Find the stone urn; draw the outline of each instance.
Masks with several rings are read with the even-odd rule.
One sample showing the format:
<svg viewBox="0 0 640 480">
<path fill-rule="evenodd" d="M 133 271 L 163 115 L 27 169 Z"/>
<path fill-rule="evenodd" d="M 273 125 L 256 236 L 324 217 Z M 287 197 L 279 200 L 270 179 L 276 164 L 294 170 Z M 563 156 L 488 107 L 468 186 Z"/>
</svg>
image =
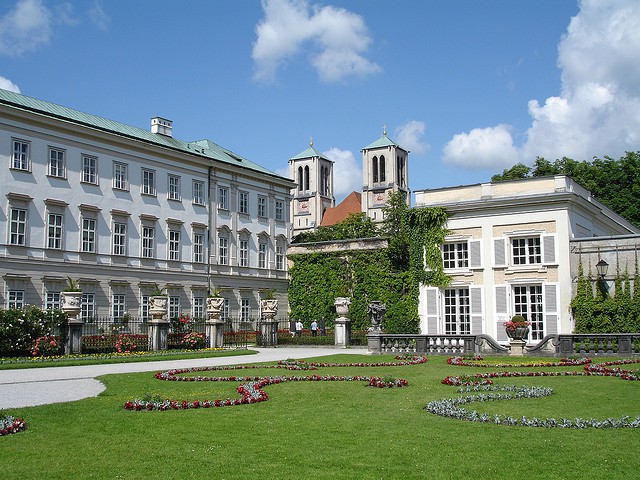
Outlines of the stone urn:
<svg viewBox="0 0 640 480">
<path fill-rule="evenodd" d="M 168 309 L 168 296 L 161 295 L 163 296 L 153 296 L 149 297 L 149 312 L 154 320 L 158 320 L 162 318 L 167 313 Z"/>
<path fill-rule="evenodd" d="M 278 310 L 278 300 L 274 299 L 266 299 L 261 301 L 261 308 L 262 316 L 265 321 L 274 321 L 276 315 Z"/>
<path fill-rule="evenodd" d="M 346 317 L 349 311 L 349 307 L 351 303 L 350 297 L 336 297 L 334 303 L 335 308 L 337 314 L 342 318 Z"/>
<path fill-rule="evenodd" d="M 224 297 L 208 297 L 206 301 L 207 303 L 207 314 L 210 319 L 220 319 L 222 315 L 224 308 Z"/>
<path fill-rule="evenodd" d="M 82 291 L 62 291 L 61 294 L 61 309 L 71 318 L 76 318 L 80 314 L 81 310 Z"/>
<path fill-rule="evenodd" d="M 514 340 L 527 340 L 529 335 L 530 330 L 530 326 L 517 326 L 513 329 L 507 328 L 505 330 L 507 335 L 509 339 Z"/>
</svg>

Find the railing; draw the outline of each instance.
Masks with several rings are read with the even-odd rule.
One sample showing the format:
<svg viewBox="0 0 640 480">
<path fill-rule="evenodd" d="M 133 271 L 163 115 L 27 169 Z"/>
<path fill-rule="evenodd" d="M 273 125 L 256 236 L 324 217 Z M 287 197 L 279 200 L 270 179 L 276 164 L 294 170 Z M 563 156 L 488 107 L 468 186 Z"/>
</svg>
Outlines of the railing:
<svg viewBox="0 0 640 480">
<path fill-rule="evenodd" d="M 563 356 L 578 355 L 593 356 L 597 355 L 606 356 L 627 356 L 640 354 L 640 333 L 622 333 L 618 334 L 562 334 L 558 335 L 556 352 Z"/>
<path fill-rule="evenodd" d="M 463 355 L 482 354 L 509 355 L 511 348 L 500 344 L 488 335 L 434 335 L 374 333 L 367 335 L 368 350 L 370 354 L 392 353 L 402 353 L 432 355 Z M 591 356 L 625 356 L 640 355 L 640 333 L 625 334 L 571 334 L 551 335 L 547 336 L 537 344 L 528 346 L 524 353 L 530 356 L 572 356 L 576 355 Z"/>
</svg>

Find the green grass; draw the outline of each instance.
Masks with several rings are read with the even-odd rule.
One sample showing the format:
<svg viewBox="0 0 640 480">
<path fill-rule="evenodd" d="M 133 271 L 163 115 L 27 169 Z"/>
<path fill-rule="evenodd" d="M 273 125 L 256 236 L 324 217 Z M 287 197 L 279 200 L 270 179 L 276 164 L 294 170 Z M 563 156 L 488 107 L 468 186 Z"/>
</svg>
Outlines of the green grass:
<svg viewBox="0 0 640 480">
<path fill-rule="evenodd" d="M 28 357 L 19 357 L 15 358 L 7 357 L 0 358 L 0 370 L 50 367 L 91 365 L 125 363 L 188 359 L 193 358 L 204 358 L 249 355 L 255 354 L 256 351 L 245 349 L 211 350 L 205 349 L 201 350 L 175 350 L 142 352 L 130 355 L 114 354 L 103 354 L 71 356 L 41 357 L 36 359 Z"/>
<path fill-rule="evenodd" d="M 25 419 L 30 427 L 25 432 L 0 438 L 0 454 L 3 478 L 37 479 L 99 478 L 226 479 L 266 478 L 281 479 L 433 479 L 488 478 L 567 479 L 636 478 L 640 467 L 640 430 L 569 430 L 498 426 L 452 420 L 431 415 L 422 409 L 428 401 L 457 395 L 457 388 L 440 384 L 443 376 L 492 370 L 445 365 L 446 357 L 430 357 L 427 364 L 401 367 L 323 368 L 318 374 L 395 376 L 408 379 L 409 387 L 398 389 L 373 389 L 360 382 L 287 383 L 265 387 L 270 399 L 264 403 L 214 409 L 160 412 L 132 412 L 122 409 L 123 402 L 149 393 L 175 399 L 209 399 L 235 397 L 236 383 L 190 383 L 157 381 L 151 373 L 102 376 L 107 388 L 99 397 L 76 402 L 11 410 L 4 412 Z M 601 418 L 640 415 L 640 382 L 626 382 L 613 378 L 587 377 L 504 379 L 498 383 L 553 386 L 555 394 L 545 399 L 472 404 L 478 410 L 512 415 Z M 389 361 L 391 357 L 338 355 L 319 359 L 320 362 Z M 245 372 L 212 372 L 212 376 L 233 375 L 305 375 L 312 372 L 266 370 Z M 565 367 L 554 370 L 582 369 Z"/>
</svg>

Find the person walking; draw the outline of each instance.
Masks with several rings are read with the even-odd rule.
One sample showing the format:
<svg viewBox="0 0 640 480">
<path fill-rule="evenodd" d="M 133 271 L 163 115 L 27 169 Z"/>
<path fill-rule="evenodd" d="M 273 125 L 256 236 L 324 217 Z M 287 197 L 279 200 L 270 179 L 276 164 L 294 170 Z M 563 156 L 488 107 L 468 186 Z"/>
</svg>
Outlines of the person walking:
<svg viewBox="0 0 640 480">
<path fill-rule="evenodd" d="M 318 332 L 318 325 L 316 321 L 314 320 L 313 320 L 310 326 L 311 333 L 313 337 L 316 337 Z"/>
<path fill-rule="evenodd" d="M 295 327 L 296 331 L 296 335 L 297 337 L 301 337 L 302 336 L 303 324 L 299 319 L 296 323 Z"/>
</svg>

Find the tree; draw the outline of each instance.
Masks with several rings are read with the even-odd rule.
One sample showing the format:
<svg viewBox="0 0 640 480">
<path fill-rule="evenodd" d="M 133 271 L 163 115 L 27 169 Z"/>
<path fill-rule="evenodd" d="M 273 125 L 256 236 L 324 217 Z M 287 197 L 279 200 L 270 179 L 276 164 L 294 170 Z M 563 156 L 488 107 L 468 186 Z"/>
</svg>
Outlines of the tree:
<svg viewBox="0 0 640 480">
<path fill-rule="evenodd" d="M 591 161 L 577 161 L 567 157 L 551 162 L 541 157 L 536 158 L 532 169 L 520 163 L 509 169 L 505 169 L 502 174 L 497 174 L 492 177 L 492 181 L 496 182 L 519 179 L 555 175 L 567 175 L 587 189 L 601 202 L 615 212 L 624 217 L 633 224 L 640 226 L 640 152 L 627 152 L 624 156 L 617 160 L 606 156 L 602 159 L 596 157 Z"/>
<path fill-rule="evenodd" d="M 371 218 L 366 216 L 364 212 L 351 213 L 348 218 L 334 225 L 326 227 L 319 227 L 316 231 L 304 232 L 299 234 L 293 238 L 292 243 L 306 243 L 364 238 L 371 238 L 379 235 L 378 228 Z"/>
<path fill-rule="evenodd" d="M 381 233 L 388 238 L 389 246 L 389 254 L 393 267 L 397 270 L 406 270 L 409 265 L 409 259 L 410 237 L 408 225 L 408 216 L 409 208 L 406 203 L 406 192 L 399 191 L 390 194 L 386 205 L 383 209 L 384 219 L 381 229 Z"/>
</svg>

